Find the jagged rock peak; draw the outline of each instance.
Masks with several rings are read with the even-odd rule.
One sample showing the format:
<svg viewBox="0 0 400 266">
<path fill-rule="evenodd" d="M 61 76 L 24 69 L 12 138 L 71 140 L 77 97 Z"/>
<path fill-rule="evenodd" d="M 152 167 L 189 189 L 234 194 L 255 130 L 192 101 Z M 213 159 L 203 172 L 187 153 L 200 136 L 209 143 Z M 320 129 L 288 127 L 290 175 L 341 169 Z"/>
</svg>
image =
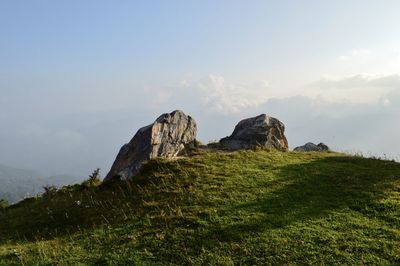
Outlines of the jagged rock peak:
<svg viewBox="0 0 400 266">
<path fill-rule="evenodd" d="M 188 146 L 192 145 L 196 141 L 197 126 L 195 120 L 191 117 L 186 115 L 183 111 L 177 110 L 170 113 L 165 113 L 158 117 L 155 122 L 138 130 L 130 142 L 124 145 L 120 150 L 109 173 L 106 176 L 105 181 L 116 179 L 130 179 L 138 173 L 145 162 L 153 158 L 160 157 L 173 157 L 177 156 Z"/>
</svg>

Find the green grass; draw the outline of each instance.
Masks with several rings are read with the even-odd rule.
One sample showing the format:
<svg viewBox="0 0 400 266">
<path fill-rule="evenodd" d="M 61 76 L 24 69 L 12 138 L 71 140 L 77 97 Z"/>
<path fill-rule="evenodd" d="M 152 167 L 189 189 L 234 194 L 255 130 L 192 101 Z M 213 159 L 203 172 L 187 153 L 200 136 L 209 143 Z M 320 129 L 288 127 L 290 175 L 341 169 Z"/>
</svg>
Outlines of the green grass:
<svg viewBox="0 0 400 266">
<path fill-rule="evenodd" d="M 175 160 L 153 160 L 148 163 L 140 176 L 131 182 L 114 183 L 107 186 L 82 189 L 78 186 L 61 190 L 54 195 L 27 200 L 9 208 L 0 217 L 0 265 L 207 265 L 329 264 L 337 265 L 350 264 L 391 265 L 400 264 L 400 164 L 389 161 L 356 157 L 335 153 L 286 153 L 259 150 L 228 153 L 218 152 L 204 152 L 192 157 Z"/>
</svg>

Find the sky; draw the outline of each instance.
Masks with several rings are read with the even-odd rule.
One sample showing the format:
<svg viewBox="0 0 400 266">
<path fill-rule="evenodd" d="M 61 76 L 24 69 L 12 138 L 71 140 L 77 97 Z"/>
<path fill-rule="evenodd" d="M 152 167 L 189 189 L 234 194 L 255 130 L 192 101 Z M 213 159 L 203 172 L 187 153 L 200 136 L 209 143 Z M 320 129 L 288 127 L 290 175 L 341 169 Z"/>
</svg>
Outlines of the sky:
<svg viewBox="0 0 400 266">
<path fill-rule="evenodd" d="M 105 176 L 120 147 L 131 139 L 138 129 L 153 122 L 160 114 L 180 109 L 195 118 L 198 124 L 198 138 L 205 143 L 227 136 L 241 119 L 265 113 L 281 120 L 285 125 L 290 149 L 308 142 L 324 142 L 335 150 L 396 159 L 400 158 L 400 144 L 398 137 L 400 130 L 400 0 L 277 1 L 239 1 L 235 0 L 167 1 L 36 0 L 32 1 L 5 0 L 0 3 L 0 164 L 32 169 L 46 175 L 66 174 L 87 175 L 99 166 Z"/>
</svg>

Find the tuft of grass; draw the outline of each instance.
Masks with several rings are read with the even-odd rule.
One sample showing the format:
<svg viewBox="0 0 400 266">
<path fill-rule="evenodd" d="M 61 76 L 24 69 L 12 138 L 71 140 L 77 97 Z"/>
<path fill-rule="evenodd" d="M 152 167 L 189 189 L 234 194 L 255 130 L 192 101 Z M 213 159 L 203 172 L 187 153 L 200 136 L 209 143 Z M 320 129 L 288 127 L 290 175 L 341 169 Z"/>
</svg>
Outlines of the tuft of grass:
<svg viewBox="0 0 400 266">
<path fill-rule="evenodd" d="M 7 208 L 0 216 L 0 265 L 7 265 L 181 265 L 198 265 L 333 264 L 400 264 L 400 164 L 390 161 L 371 159 L 335 153 L 286 153 L 257 149 L 253 151 L 224 152 L 220 151 L 199 151 L 193 156 L 174 160 L 158 159 L 148 162 L 141 173 L 131 182 L 124 181 L 86 188 L 78 185 L 64 188 L 51 195 L 29 199 Z"/>
<path fill-rule="evenodd" d="M 1 199 L 0 200 L 0 212 L 2 212 L 6 210 L 9 206 L 9 204 L 7 200 Z"/>
<path fill-rule="evenodd" d="M 100 168 L 96 168 L 90 176 L 89 174 L 89 178 L 82 182 L 81 186 L 85 188 L 88 188 L 100 186 L 101 184 Z"/>
</svg>

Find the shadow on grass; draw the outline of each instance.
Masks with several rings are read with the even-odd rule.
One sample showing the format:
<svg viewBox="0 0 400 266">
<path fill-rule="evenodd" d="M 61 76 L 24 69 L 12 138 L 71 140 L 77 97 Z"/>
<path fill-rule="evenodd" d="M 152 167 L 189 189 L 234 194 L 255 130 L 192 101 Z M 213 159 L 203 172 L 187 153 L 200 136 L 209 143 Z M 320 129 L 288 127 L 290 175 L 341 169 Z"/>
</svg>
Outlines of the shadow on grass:
<svg viewBox="0 0 400 266">
<path fill-rule="evenodd" d="M 257 200 L 239 203 L 229 208 L 222 207 L 219 211 L 230 220 L 234 217 L 240 217 L 229 225 L 217 222 L 206 227 L 207 231 L 195 230 L 196 243 L 204 242 L 205 246 L 213 244 L 209 241 L 216 235 L 220 241 L 230 241 L 244 237 L 250 233 L 255 233 L 277 228 L 283 228 L 294 223 L 324 216 L 335 210 L 352 210 L 381 220 L 399 226 L 399 216 L 387 215 L 394 210 L 378 202 L 400 177 L 400 164 L 394 162 L 343 156 L 331 156 L 329 157 L 317 157 L 307 163 L 282 165 L 264 171 L 276 171 L 279 179 L 273 181 L 272 188 L 266 192 L 257 195 Z M 0 240 L 42 238 L 47 239 L 71 234 L 78 231 L 116 224 L 131 222 L 144 224 L 149 211 L 162 211 L 148 204 L 171 201 L 171 204 L 187 206 L 185 189 L 190 190 L 190 185 L 177 194 L 175 184 L 179 184 L 181 189 L 186 183 L 190 184 L 193 180 L 192 174 L 184 172 L 191 167 L 194 172 L 198 167 L 187 162 L 174 163 L 153 161 L 144 169 L 143 178 L 156 172 L 148 185 L 139 178 L 136 182 L 145 184 L 141 187 L 123 187 L 105 188 L 84 192 L 67 192 L 54 198 L 45 198 L 23 204 L 5 216 L 0 217 Z M 172 178 L 186 178 L 188 182 L 165 182 L 165 176 Z M 173 226 L 187 228 L 188 220 L 179 219 Z M 196 225 L 199 217 L 194 217 Z M 147 203 L 143 200 L 153 201 Z M 158 183 L 153 185 L 153 181 Z"/>
<path fill-rule="evenodd" d="M 314 160 L 310 162 L 283 166 L 276 169 L 285 179 L 284 184 L 250 202 L 240 203 L 225 210 L 226 214 L 233 213 L 237 217 L 251 217 L 240 221 L 236 221 L 228 226 L 221 226 L 210 234 L 218 235 L 221 241 L 230 241 L 234 239 L 239 239 L 249 234 L 265 231 L 271 229 L 283 228 L 297 222 L 302 222 L 329 215 L 333 211 L 353 211 L 358 212 L 365 216 L 378 219 L 395 227 L 400 226 L 400 219 L 397 206 L 384 205 L 379 202 L 384 196 L 386 192 L 394 187 L 394 182 L 398 181 L 400 176 L 400 164 L 394 162 L 354 157 L 333 156 Z M 211 238 L 208 234 L 204 239 Z"/>
</svg>

